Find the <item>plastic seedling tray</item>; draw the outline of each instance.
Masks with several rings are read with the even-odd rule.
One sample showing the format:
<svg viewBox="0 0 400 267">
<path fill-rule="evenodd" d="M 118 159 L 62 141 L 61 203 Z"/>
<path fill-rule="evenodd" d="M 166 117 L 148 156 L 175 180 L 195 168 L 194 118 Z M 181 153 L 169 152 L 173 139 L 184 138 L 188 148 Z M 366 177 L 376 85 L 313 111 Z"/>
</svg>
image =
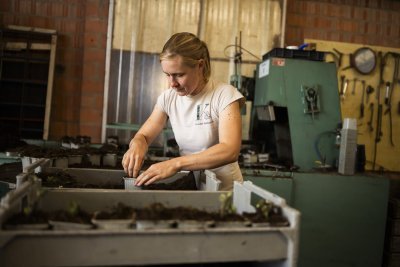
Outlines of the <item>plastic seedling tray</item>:
<svg viewBox="0 0 400 267">
<path fill-rule="evenodd" d="M 53 160 L 53 167 L 60 168 L 66 168 L 68 167 L 68 163 L 69 163 L 68 157 L 59 157 L 54 159 Z"/>
<path fill-rule="evenodd" d="M 45 223 L 28 223 L 26 224 L 6 225 L 3 227 L 7 230 L 45 230 L 49 229 L 49 224 Z"/>
<path fill-rule="evenodd" d="M 136 220 L 136 229 L 139 230 L 143 230 L 162 229 L 167 229 L 176 228 L 177 226 L 177 221 L 173 220 Z"/>
<path fill-rule="evenodd" d="M 88 159 L 88 160 L 92 165 L 93 166 L 100 166 L 101 162 L 101 155 L 99 154 L 90 154 L 86 155 Z"/>
<path fill-rule="evenodd" d="M 1 250 L 0 261 L 6 266 L 59 266 L 142 265 L 226 262 L 240 262 L 255 261 L 281 267 L 296 267 L 297 263 L 300 213 L 286 205 L 285 200 L 248 182 L 242 184 L 235 182 L 233 193 L 233 204 L 237 213 L 252 212 L 256 209 L 251 203 L 251 194 L 272 202 L 282 208 L 282 212 L 289 221 L 289 225 L 282 227 L 230 227 L 196 228 L 186 229 L 172 226 L 164 229 L 141 225 L 136 215 L 136 228 L 116 229 L 118 228 L 61 231 L 41 230 L 0 231 Z M 217 212 L 220 206 L 219 199 L 224 192 L 147 191 L 141 190 L 130 192 L 123 190 L 70 190 L 64 189 L 46 190 L 39 199 L 36 193 L 41 189 L 39 184 L 33 184 L 29 179 L 16 189 L 7 193 L 0 206 L 0 222 L 2 226 L 9 216 L 19 211 L 23 201 L 36 202 L 38 207 L 47 213 L 66 206 L 72 200 L 77 202 L 81 208 L 90 213 L 106 209 L 110 206 L 120 202 L 135 209 L 141 209 L 155 203 L 164 203 L 167 208 L 190 207 L 209 212 Z M 82 250 L 88 247 L 92 249 L 90 254 L 82 253 Z M 131 244 L 141 244 L 132 251 Z M 18 253 L 25 257 L 15 257 L 18 246 Z M 153 257 L 156 249 L 158 257 Z M 44 253 L 49 250 L 55 253 Z M 165 244 L 174 244 L 166 247 Z"/>
<path fill-rule="evenodd" d="M 136 186 L 135 185 L 136 178 L 123 177 L 124 181 L 124 186 L 125 190 L 140 190 L 140 187 Z"/>
<path fill-rule="evenodd" d="M 83 156 L 81 155 L 69 155 L 68 158 L 68 164 L 69 166 L 75 164 L 81 164 L 82 162 L 82 160 Z"/>
<path fill-rule="evenodd" d="M 92 223 L 99 229 L 112 230 L 124 229 L 128 229 L 132 228 L 134 221 L 131 219 L 92 219 Z"/>
<path fill-rule="evenodd" d="M 212 228 L 216 226 L 215 221 L 207 221 L 189 220 L 178 220 L 177 223 L 178 228 L 181 229 L 199 229 Z"/>
<path fill-rule="evenodd" d="M 112 154 L 108 153 L 108 154 L 103 155 L 103 166 L 108 166 L 115 167 L 117 163 L 117 156 L 116 154 Z"/>
<path fill-rule="evenodd" d="M 57 230 L 83 230 L 92 229 L 94 226 L 92 224 L 76 223 L 71 222 L 57 221 L 49 220 L 49 223 L 52 227 L 52 229 Z"/>
<path fill-rule="evenodd" d="M 238 228 L 249 227 L 251 226 L 251 222 L 247 221 L 217 221 L 215 227 L 220 228 Z"/>
</svg>

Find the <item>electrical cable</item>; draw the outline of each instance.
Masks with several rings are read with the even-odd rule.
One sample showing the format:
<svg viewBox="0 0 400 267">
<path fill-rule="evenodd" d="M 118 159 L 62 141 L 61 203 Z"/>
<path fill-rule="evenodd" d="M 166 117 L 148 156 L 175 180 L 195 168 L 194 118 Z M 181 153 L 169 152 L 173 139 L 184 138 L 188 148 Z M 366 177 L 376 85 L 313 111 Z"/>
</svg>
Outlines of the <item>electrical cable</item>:
<svg viewBox="0 0 400 267">
<path fill-rule="evenodd" d="M 321 137 L 328 134 L 332 134 L 336 135 L 336 132 L 334 131 L 326 131 L 319 134 L 318 135 L 315 140 L 314 144 L 314 148 L 317 155 L 321 163 L 324 165 L 326 164 L 326 159 L 323 158 L 319 149 L 319 144 Z"/>
<path fill-rule="evenodd" d="M 382 165 L 379 164 L 375 162 L 375 165 L 380 168 L 377 170 L 380 171 L 385 171 L 389 172 L 394 170 L 392 170 L 388 169 Z M 371 165 L 374 164 L 374 162 L 369 160 L 366 160 L 366 164 L 367 163 Z"/>
<path fill-rule="evenodd" d="M 243 50 L 255 58 L 259 60 L 261 60 L 261 58 L 260 58 L 246 49 L 239 45 L 232 44 L 234 45 L 229 45 L 224 48 L 224 56 L 230 59 L 235 59 L 237 56 L 236 55 L 232 57 L 226 54 L 226 50 L 231 47 L 240 48 L 242 50 Z"/>
</svg>

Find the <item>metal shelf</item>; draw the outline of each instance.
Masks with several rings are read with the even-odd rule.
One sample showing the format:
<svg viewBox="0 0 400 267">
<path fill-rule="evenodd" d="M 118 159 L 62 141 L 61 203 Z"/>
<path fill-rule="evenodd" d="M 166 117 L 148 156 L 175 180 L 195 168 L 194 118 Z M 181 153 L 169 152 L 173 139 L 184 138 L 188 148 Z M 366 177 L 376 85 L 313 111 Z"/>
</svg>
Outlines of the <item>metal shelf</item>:
<svg viewBox="0 0 400 267">
<path fill-rule="evenodd" d="M 8 115 L 0 118 L 0 123 L 9 131 L 20 136 L 20 138 L 42 138 L 46 141 L 48 134 L 51 106 L 54 68 L 57 37 L 54 30 L 15 26 L 10 25 L 5 28 L 0 29 L 0 70 L 1 96 L 0 109 L 4 110 L 19 106 L 17 105 L 18 100 L 21 108 L 9 110 L 3 115 Z M 43 123 L 35 128 L 34 124 L 32 130 L 26 131 L 23 127 L 23 121 L 42 121 Z M 32 114 L 24 112 L 24 108 L 34 108 L 38 118 L 30 118 Z M 17 127 L 13 121 L 19 120 Z M 37 113 L 37 109 L 43 110 Z"/>
</svg>

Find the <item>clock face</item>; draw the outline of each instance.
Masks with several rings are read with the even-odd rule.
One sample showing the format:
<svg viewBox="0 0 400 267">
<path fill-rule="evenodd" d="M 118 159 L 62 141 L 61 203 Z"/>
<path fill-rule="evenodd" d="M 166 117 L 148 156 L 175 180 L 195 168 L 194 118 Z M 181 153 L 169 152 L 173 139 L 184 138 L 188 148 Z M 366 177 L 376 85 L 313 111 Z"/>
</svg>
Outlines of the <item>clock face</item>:
<svg viewBox="0 0 400 267">
<path fill-rule="evenodd" d="M 364 74 L 368 74 L 372 72 L 375 68 L 376 64 L 376 55 L 375 53 L 372 49 L 365 47 L 357 49 L 353 55 L 353 63 L 354 67 L 359 73 Z"/>
</svg>

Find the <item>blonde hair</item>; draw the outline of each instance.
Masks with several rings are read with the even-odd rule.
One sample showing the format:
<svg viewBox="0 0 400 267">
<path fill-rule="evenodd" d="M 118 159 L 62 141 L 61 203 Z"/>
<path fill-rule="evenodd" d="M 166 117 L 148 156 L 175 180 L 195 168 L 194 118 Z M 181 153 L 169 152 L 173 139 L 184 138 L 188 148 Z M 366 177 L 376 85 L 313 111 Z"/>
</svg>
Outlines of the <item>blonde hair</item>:
<svg viewBox="0 0 400 267">
<path fill-rule="evenodd" d="M 191 33 L 185 32 L 177 33 L 171 36 L 169 40 L 165 44 L 160 55 L 160 61 L 167 60 L 173 58 L 177 56 L 181 56 L 185 65 L 189 67 L 195 67 L 198 62 L 198 60 L 203 59 L 205 64 L 204 63 L 203 74 L 205 81 L 209 80 L 211 73 L 211 69 L 209 52 L 206 43 L 200 40 L 198 37 Z"/>
</svg>

